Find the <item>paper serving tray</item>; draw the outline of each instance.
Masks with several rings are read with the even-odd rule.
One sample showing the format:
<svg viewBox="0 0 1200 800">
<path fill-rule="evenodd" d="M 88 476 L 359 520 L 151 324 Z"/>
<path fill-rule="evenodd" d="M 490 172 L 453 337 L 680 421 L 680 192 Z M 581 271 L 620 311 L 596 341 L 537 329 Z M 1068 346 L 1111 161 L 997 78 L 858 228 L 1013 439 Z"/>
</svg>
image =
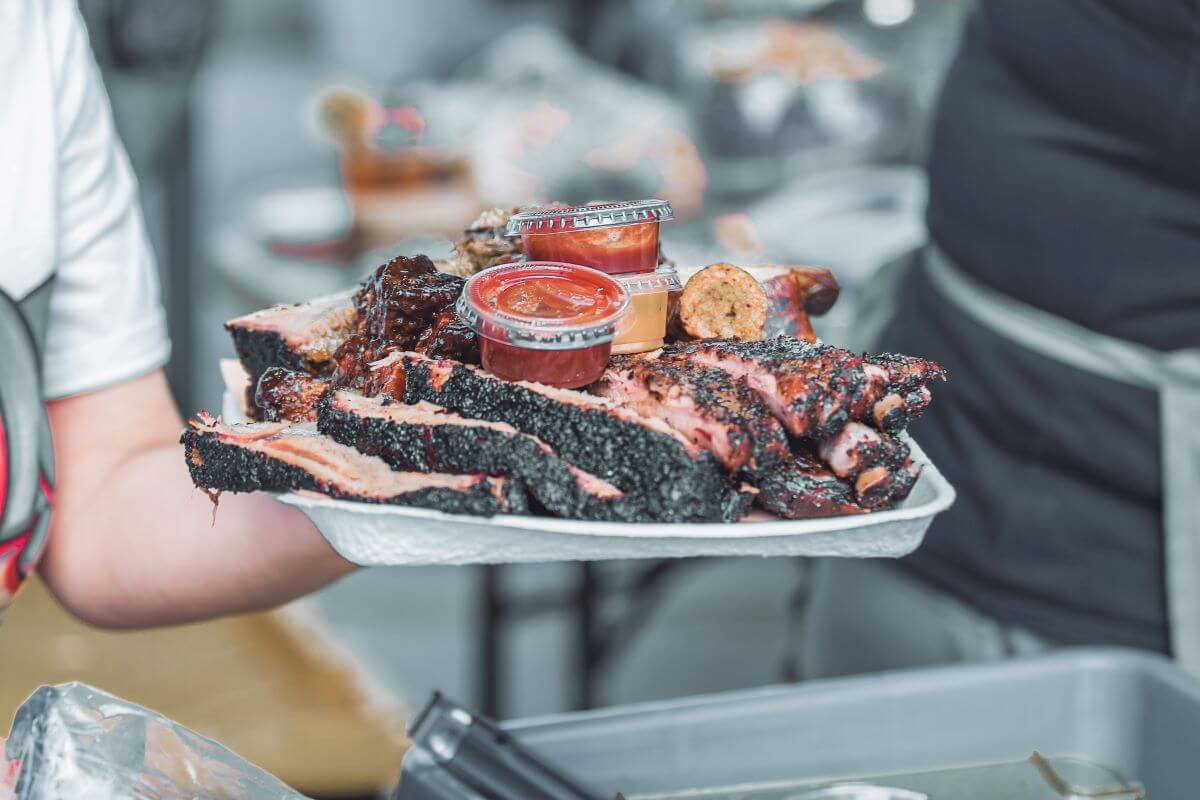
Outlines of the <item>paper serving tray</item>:
<svg viewBox="0 0 1200 800">
<path fill-rule="evenodd" d="M 743 521 L 736 523 L 612 523 L 514 515 L 479 517 L 449 514 L 432 510 L 341 501 L 307 491 L 275 495 L 280 502 L 296 507 L 306 514 L 334 549 L 347 560 L 360 565 L 449 565 L 715 556 L 767 556 L 900 557 L 917 549 L 934 517 L 953 503 L 956 492 L 911 438 L 912 458 L 925 466 L 909 497 L 895 509 L 848 516 L 806 520 Z M 227 421 L 241 421 L 243 412 L 226 392 L 223 411 Z"/>
</svg>

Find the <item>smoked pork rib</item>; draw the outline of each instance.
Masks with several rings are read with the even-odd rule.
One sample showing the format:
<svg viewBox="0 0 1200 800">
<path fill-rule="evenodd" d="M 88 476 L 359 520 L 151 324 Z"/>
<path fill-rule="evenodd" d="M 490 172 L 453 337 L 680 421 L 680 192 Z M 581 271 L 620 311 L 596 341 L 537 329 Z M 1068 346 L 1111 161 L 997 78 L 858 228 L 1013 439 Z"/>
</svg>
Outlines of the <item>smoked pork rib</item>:
<svg viewBox="0 0 1200 800">
<path fill-rule="evenodd" d="M 901 431 L 928 403 L 927 380 L 944 377 L 944 371 L 936 363 L 904 356 L 883 355 L 866 358 L 823 343 L 812 343 L 785 336 L 757 342 L 742 342 L 719 340 L 677 343 L 662 349 L 659 358 L 684 360 L 697 365 L 722 369 L 736 378 L 742 378 L 760 395 L 793 436 L 822 440 L 839 432 L 852 420 L 870 422 L 889 434 Z"/>
<path fill-rule="evenodd" d="M 569 518 L 632 522 L 646 515 L 641 503 L 600 478 L 583 471 L 558 457 L 547 444 L 504 423 L 469 419 L 428 403 L 409 405 L 387 397 L 367 397 L 355 391 L 338 390 L 323 401 L 318 410 L 318 430 L 339 442 L 353 447 L 365 454 L 380 457 L 395 469 L 452 473 L 478 473 L 510 476 L 521 481 L 537 504 L 552 515 Z"/>
<path fill-rule="evenodd" d="M 864 390 L 866 381 L 860 358 L 848 352 L 826 345 L 782 337 L 774 340 L 750 342 L 719 340 L 677 343 L 663 349 L 659 358 L 684 361 L 698 366 L 721 369 L 735 378 L 743 379 L 763 400 L 792 435 L 800 437 L 824 438 L 840 431 L 850 420 L 851 409 Z"/>
<path fill-rule="evenodd" d="M 734 486 L 718 461 L 660 419 L 647 417 L 600 397 L 528 382 L 507 382 L 472 367 L 448 360 L 431 359 L 416 353 L 395 353 L 374 365 L 368 393 L 387 394 L 408 403 L 429 402 L 471 418 L 505 423 L 546 443 L 562 458 L 644 501 L 648 522 L 734 521 L 744 513 L 750 497 Z"/>
<path fill-rule="evenodd" d="M 646 416 L 660 418 L 685 435 L 696 445 L 713 453 L 732 475 L 745 470 L 750 477 L 763 473 L 789 456 L 789 443 L 784 429 L 756 393 L 743 382 L 735 379 L 723 371 L 669 360 L 627 356 L 614 358 L 600 380 L 590 390 Z"/>
<path fill-rule="evenodd" d="M 858 420 L 869 420 L 882 431 L 893 434 L 903 431 L 909 423 L 921 415 L 931 402 L 931 394 L 926 385 L 931 380 L 945 380 L 945 370 L 936 362 L 906 355 L 885 353 L 863 356 L 864 370 L 868 379 L 868 387 L 851 415 Z"/>
<path fill-rule="evenodd" d="M 206 416 L 195 422 L 180 437 L 194 484 L 208 490 L 235 492 L 313 490 L 341 499 L 372 503 L 422 507 L 452 513 L 484 516 L 509 512 L 527 512 L 527 501 L 520 483 L 503 477 L 393 471 L 387 464 L 317 433 L 315 426 L 272 423 L 229 425 Z"/>
<path fill-rule="evenodd" d="M 870 509 L 885 507 L 906 497 L 911 490 L 921 470 L 911 459 L 909 447 L 897 438 L 858 422 L 850 422 L 842 431 L 817 445 L 817 452 L 833 474 L 851 482 L 859 504 Z"/>
<path fill-rule="evenodd" d="M 224 325 L 231 335 L 238 358 L 254 382 L 266 369 L 276 366 L 316 375 L 327 375 L 333 368 L 333 353 L 354 331 L 357 324 L 357 315 L 352 302 L 353 290 L 305 303 L 273 307 L 231 320 Z"/>
<path fill-rule="evenodd" d="M 862 513 L 865 509 L 857 503 L 851 486 L 815 459 L 802 452 L 776 463 L 772 469 L 760 475 L 756 482 L 757 493 L 754 504 L 784 519 L 798 519 Z"/>
</svg>

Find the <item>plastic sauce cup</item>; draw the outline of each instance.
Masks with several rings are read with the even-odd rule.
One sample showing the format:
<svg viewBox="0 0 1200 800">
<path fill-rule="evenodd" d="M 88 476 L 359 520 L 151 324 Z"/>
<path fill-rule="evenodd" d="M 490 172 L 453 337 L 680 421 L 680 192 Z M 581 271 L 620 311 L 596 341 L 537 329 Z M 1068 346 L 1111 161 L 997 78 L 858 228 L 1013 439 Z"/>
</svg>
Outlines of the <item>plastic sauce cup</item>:
<svg viewBox="0 0 1200 800">
<path fill-rule="evenodd" d="M 630 305 L 629 294 L 619 281 L 596 270 L 574 264 L 551 262 L 527 262 L 495 266 L 468 279 L 457 305 L 458 314 L 478 334 L 483 368 L 502 379 L 531 381 L 564 388 L 578 388 L 597 381 L 607 366 L 618 325 Z"/>
<path fill-rule="evenodd" d="M 562 262 L 583 265 L 611 274 L 654 271 L 658 265 L 659 242 L 659 223 L 673 218 L 670 202 L 654 199 L 563 208 L 527 209 L 513 216 L 508 222 L 507 234 L 521 236 L 524 251 L 529 259 Z"/>
<path fill-rule="evenodd" d="M 682 284 L 674 267 L 665 266 L 652 273 L 632 273 L 613 276 L 625 287 L 630 296 L 630 308 L 619 323 L 612 349 L 612 354 L 628 354 L 645 352 L 664 347 L 668 317 L 669 294 L 682 290 Z"/>
</svg>

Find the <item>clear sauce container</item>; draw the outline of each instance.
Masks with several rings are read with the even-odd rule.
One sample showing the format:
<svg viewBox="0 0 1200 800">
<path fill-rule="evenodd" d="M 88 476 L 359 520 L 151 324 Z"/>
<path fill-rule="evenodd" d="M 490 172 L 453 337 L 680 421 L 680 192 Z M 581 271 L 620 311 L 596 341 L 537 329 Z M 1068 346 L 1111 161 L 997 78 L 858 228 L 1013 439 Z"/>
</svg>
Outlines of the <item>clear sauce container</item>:
<svg viewBox="0 0 1200 800">
<path fill-rule="evenodd" d="M 646 352 L 660 348 L 664 345 L 667 325 L 670 293 L 682 290 L 682 284 L 674 267 L 664 266 L 651 273 L 630 273 L 613 276 L 623 285 L 630 296 L 630 308 L 620 321 L 612 349 L 612 354 L 628 354 Z"/>
<path fill-rule="evenodd" d="M 620 282 L 602 272 L 575 264 L 537 261 L 497 266 L 477 274 L 466 283 L 456 311 L 479 336 L 481 358 L 484 369 L 506 380 L 526 380 L 564 388 L 579 388 L 597 380 L 607 366 L 618 327 L 630 304 L 629 295 Z"/>
<path fill-rule="evenodd" d="M 508 235 L 520 235 L 525 253 L 529 259 L 562 262 L 583 265 L 611 274 L 654 271 L 658 263 L 660 223 L 673 218 L 669 201 L 651 199 L 563 208 L 531 209 L 520 212 L 510 219 L 507 229 Z"/>
</svg>

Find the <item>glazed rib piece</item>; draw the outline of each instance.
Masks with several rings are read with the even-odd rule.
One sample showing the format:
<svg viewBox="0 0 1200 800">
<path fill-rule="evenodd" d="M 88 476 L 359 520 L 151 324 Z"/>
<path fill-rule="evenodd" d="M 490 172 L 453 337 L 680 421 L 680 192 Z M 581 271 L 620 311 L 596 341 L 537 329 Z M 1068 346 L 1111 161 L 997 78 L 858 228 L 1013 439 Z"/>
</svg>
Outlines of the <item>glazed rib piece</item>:
<svg viewBox="0 0 1200 800">
<path fill-rule="evenodd" d="M 461 277 L 439 272 L 429 258 L 419 255 L 412 257 L 397 257 L 385 263 L 364 281 L 354 300 L 359 319 L 358 333 L 394 349 L 405 350 L 411 348 L 426 329 L 430 327 L 438 313 L 453 306 L 460 294 L 465 281 Z"/>
<path fill-rule="evenodd" d="M 330 390 L 330 380 L 294 371 L 281 367 L 272 367 L 263 372 L 253 392 L 253 405 L 257 408 L 260 420 L 268 422 L 315 422 L 317 417 L 317 404 Z"/>
<path fill-rule="evenodd" d="M 763 473 L 788 456 L 788 439 L 785 431 L 755 392 L 723 371 L 672 360 L 628 356 L 614 358 L 600 380 L 592 388 L 593 392 L 647 416 L 660 418 L 685 435 L 696 445 L 713 453 L 732 475 L 744 469 L 752 476 Z"/>
<path fill-rule="evenodd" d="M 769 471 L 762 474 L 756 482 L 758 493 L 755 500 L 757 506 L 782 518 L 798 519 L 862 513 L 865 509 L 857 503 L 850 485 L 835 475 L 826 467 L 810 456 L 801 453 L 794 456 L 790 455 Z"/>
<path fill-rule="evenodd" d="M 934 378 L 944 379 L 944 371 L 936 363 L 904 356 L 882 355 L 865 358 L 827 344 L 806 342 L 788 336 L 756 342 L 710 341 L 675 343 L 661 350 L 660 358 L 683 359 L 698 365 L 722 369 L 734 377 L 744 379 L 764 400 L 793 436 L 822 439 L 837 433 L 851 420 L 868 422 L 891 434 L 900 431 L 927 406 L 929 395 L 924 382 Z"/>
<path fill-rule="evenodd" d="M 356 329 L 333 354 L 333 383 L 340 387 L 359 388 L 369 373 L 369 364 L 395 351 L 415 350 L 432 356 L 453 358 L 476 364 L 479 358 L 476 334 L 457 317 L 454 307 L 465 283 L 465 278 L 438 271 L 432 261 L 425 256 L 397 257 L 381 265 L 365 280 L 352 298 L 358 322 Z"/>
<path fill-rule="evenodd" d="M 333 368 L 332 354 L 354 331 L 357 324 L 357 314 L 352 303 L 352 290 L 304 303 L 285 306 L 276 306 L 228 321 L 225 325 L 232 338 L 239 359 L 254 382 L 268 368 L 277 366 L 314 375 L 327 375 Z"/>
<path fill-rule="evenodd" d="M 208 490 L 237 492 L 311 490 L 337 498 L 363 502 L 422 507 L 453 513 L 485 516 L 505 512 L 526 512 L 527 502 L 520 484 L 503 477 L 395 472 L 382 460 L 365 455 L 316 432 L 315 426 L 272 423 L 229 425 L 203 415 L 200 421 L 193 421 L 181 438 L 192 480 L 198 487 Z"/>
<path fill-rule="evenodd" d="M 633 522 L 645 514 L 638 501 L 602 479 L 581 470 L 557 456 L 547 444 L 504 423 L 469 419 L 428 403 L 408 405 L 386 397 L 369 398 L 355 391 L 337 390 L 321 403 L 318 414 L 318 430 L 339 442 L 353 447 L 365 454 L 380 457 L 395 469 L 435 472 L 505 475 L 521 480 L 538 505 L 553 515 L 571 518 Z"/>
<path fill-rule="evenodd" d="M 741 516 L 749 499 L 733 485 L 716 459 L 659 419 L 647 417 L 597 396 L 533 383 L 505 381 L 455 361 L 431 359 L 416 353 L 395 353 L 374 365 L 366 394 L 386 394 L 408 403 L 430 402 L 470 418 L 505 423 L 548 444 L 562 458 L 644 501 L 648 521 L 733 521 Z"/>
</svg>

